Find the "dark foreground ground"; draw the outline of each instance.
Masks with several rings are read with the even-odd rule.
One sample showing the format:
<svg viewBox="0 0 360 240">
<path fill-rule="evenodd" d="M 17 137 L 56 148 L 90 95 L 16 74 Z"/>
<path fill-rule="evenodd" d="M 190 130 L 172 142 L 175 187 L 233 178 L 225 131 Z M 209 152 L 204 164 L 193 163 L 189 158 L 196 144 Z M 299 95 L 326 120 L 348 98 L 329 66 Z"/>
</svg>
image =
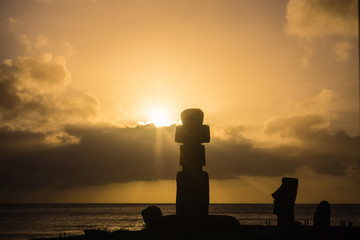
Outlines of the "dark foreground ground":
<svg viewBox="0 0 360 240">
<path fill-rule="evenodd" d="M 306 226 L 301 226 L 290 229 L 279 228 L 274 226 L 242 226 L 230 231 L 218 231 L 211 229 L 195 231 L 196 230 L 188 231 L 168 231 L 164 230 L 160 231 L 151 231 L 147 230 L 137 231 L 117 231 L 111 232 L 99 230 L 84 230 L 84 235 L 56 238 L 47 238 L 46 240 L 115 240 L 132 239 L 136 240 L 155 239 L 159 240 L 172 239 L 221 239 L 242 239 L 246 240 L 271 239 L 290 239 L 315 239 L 313 240 L 322 239 L 353 239 L 360 240 L 360 227 L 331 227 L 327 230 L 322 232 L 314 231 L 312 227 Z"/>
</svg>

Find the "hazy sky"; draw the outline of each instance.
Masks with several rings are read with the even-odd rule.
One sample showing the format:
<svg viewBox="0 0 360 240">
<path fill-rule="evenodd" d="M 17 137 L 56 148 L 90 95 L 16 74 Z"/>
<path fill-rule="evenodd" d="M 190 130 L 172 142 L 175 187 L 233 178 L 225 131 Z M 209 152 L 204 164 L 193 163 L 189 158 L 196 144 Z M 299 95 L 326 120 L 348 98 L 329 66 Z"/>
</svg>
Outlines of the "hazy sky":
<svg viewBox="0 0 360 240">
<path fill-rule="evenodd" d="M 212 140 L 206 147 L 206 169 L 210 176 L 210 202 L 272 203 L 271 193 L 280 185 L 282 176 L 297 177 L 299 181 L 298 203 L 315 203 L 326 200 L 332 203 L 360 203 L 359 103 L 358 8 L 356 0 L 273 0 L 231 1 L 165 0 L 1 0 L 0 7 L 0 202 L 175 202 L 176 174 L 181 168 L 179 164 L 179 144 L 174 142 L 175 126 L 170 124 L 180 121 L 180 112 L 187 108 L 201 108 L 205 114 L 205 124 L 210 125 Z"/>
</svg>

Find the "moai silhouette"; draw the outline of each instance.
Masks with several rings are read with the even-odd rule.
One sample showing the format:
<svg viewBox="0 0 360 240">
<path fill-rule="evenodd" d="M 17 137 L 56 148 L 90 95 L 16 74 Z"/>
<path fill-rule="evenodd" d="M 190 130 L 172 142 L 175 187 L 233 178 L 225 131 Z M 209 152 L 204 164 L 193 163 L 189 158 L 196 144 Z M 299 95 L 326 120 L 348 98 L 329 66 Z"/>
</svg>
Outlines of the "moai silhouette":
<svg viewBox="0 0 360 240">
<path fill-rule="evenodd" d="M 182 125 L 176 127 L 175 141 L 184 144 L 180 146 L 180 164 L 182 167 L 182 171 L 178 172 L 176 180 L 177 184 L 176 209 L 176 213 L 179 217 L 183 217 L 195 220 L 199 218 L 203 218 L 208 216 L 209 200 L 209 174 L 201 169 L 205 164 L 205 147 L 201 144 L 210 142 L 210 133 L 209 126 L 203 124 L 204 113 L 199 109 L 186 109 L 181 114 Z"/>
<path fill-rule="evenodd" d="M 289 226 L 295 224 L 294 213 L 294 209 L 297 192 L 298 184 L 298 179 L 294 178 L 282 177 L 282 185 L 271 195 L 274 199 L 274 208 L 273 212 L 277 215 L 277 221 L 278 219 L 277 226 Z"/>
</svg>

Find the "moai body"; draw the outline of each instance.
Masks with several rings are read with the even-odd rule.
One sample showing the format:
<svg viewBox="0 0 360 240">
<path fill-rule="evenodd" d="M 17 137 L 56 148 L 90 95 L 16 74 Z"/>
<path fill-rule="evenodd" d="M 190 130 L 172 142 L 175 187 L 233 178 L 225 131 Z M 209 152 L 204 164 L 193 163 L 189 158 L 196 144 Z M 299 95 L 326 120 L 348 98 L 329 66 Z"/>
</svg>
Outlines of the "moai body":
<svg viewBox="0 0 360 240">
<path fill-rule="evenodd" d="M 184 144 L 180 146 L 180 164 L 182 167 L 182 171 L 178 172 L 176 180 L 177 182 L 176 210 L 176 214 L 181 217 L 189 217 L 195 219 L 208 216 L 209 200 L 209 178 L 208 173 L 202 170 L 202 166 L 205 166 L 205 147 L 201 144 L 210 142 L 210 131 L 208 125 L 203 125 L 204 113 L 199 109 L 186 109 L 181 114 L 182 125 L 176 127 L 175 141 Z"/>
<path fill-rule="evenodd" d="M 277 226 L 287 226 L 295 224 L 294 213 L 294 209 L 297 192 L 298 186 L 298 179 L 294 178 L 282 177 L 282 185 L 271 195 L 274 199 L 274 207 L 273 211 L 277 216 Z"/>
</svg>

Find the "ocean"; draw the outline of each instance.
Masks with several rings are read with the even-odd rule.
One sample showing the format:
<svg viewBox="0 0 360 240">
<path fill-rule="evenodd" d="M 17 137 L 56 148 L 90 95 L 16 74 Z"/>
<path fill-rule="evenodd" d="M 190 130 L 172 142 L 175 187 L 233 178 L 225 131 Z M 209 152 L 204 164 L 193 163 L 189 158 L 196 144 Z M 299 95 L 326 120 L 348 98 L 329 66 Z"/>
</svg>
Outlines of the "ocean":
<svg viewBox="0 0 360 240">
<path fill-rule="evenodd" d="M 141 215 L 141 211 L 149 205 L 154 205 L 160 207 L 164 215 L 175 214 L 175 204 L 0 204 L 0 239 L 5 240 L 27 240 L 32 238 L 47 237 L 55 237 L 65 233 L 67 236 L 83 234 L 83 229 L 106 229 L 110 231 L 122 229 L 129 230 L 141 230 L 144 226 Z M 209 214 L 228 215 L 234 216 L 243 225 L 266 225 L 266 222 L 270 220 L 270 225 L 276 225 L 276 217 L 272 212 L 273 204 L 210 204 Z M 331 225 L 336 226 L 340 226 L 340 221 L 352 222 L 353 226 L 360 226 L 360 204 L 333 204 L 331 207 Z M 297 204 L 295 207 L 295 219 L 303 224 L 307 220 L 312 226 L 312 218 L 317 206 L 316 204 Z"/>
</svg>

